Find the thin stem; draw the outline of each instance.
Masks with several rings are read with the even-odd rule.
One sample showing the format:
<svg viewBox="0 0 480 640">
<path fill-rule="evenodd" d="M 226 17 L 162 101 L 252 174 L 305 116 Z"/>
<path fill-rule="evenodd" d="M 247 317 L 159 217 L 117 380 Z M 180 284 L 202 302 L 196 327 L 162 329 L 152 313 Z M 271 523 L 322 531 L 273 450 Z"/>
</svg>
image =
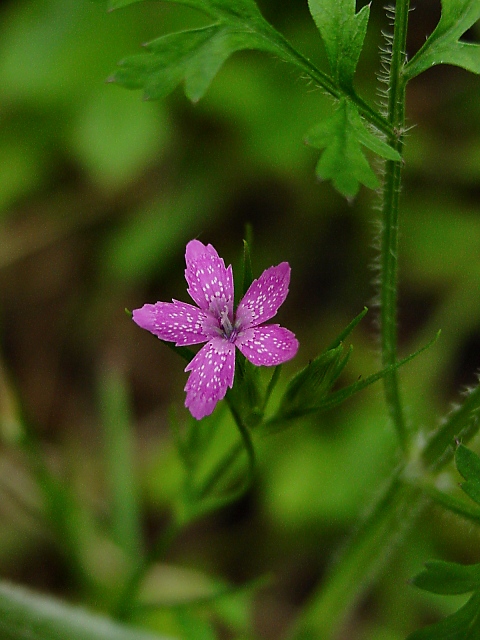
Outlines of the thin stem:
<svg viewBox="0 0 480 640">
<path fill-rule="evenodd" d="M 297 66 L 315 82 L 336 99 L 347 97 L 356 105 L 360 114 L 380 131 L 388 136 L 394 135 L 394 128 L 388 119 L 384 117 L 379 113 L 352 90 L 347 93 L 345 89 L 338 86 L 336 82 L 327 74 L 319 69 L 306 57 L 294 48 L 291 44 L 284 36 L 269 25 L 269 31 L 271 31 L 271 42 L 275 44 L 284 59 L 289 61 Z"/>
<path fill-rule="evenodd" d="M 387 161 L 386 165 L 382 207 L 381 270 L 381 333 L 382 361 L 384 366 L 395 365 L 397 358 L 397 295 L 398 267 L 398 225 L 402 162 Z M 395 22 L 391 60 L 387 118 L 394 132 L 389 137 L 388 141 L 401 155 L 403 150 L 403 134 L 405 123 L 405 84 L 401 71 L 405 56 L 406 38 L 409 8 L 409 0 L 398 0 L 396 8 Z M 393 370 L 384 379 L 385 396 L 390 416 L 396 429 L 401 447 L 406 452 L 409 447 L 409 438 L 401 401 L 397 371 Z"/>
<path fill-rule="evenodd" d="M 256 458 L 252 439 L 249 431 L 247 427 L 244 423 L 235 405 L 232 401 L 229 393 L 227 393 L 226 400 L 240 434 L 244 446 L 248 457 L 248 471 L 244 489 L 245 492 L 250 485 L 254 475 Z"/>
</svg>

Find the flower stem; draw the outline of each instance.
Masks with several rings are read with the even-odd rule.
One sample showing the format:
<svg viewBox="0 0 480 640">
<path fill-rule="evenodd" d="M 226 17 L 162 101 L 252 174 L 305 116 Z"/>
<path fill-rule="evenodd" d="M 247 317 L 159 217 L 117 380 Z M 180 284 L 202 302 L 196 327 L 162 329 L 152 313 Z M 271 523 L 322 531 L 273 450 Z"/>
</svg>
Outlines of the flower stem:
<svg viewBox="0 0 480 640">
<path fill-rule="evenodd" d="M 386 161 L 382 207 L 381 264 L 381 288 L 380 292 L 381 312 L 381 335 L 382 361 L 384 366 L 395 365 L 397 358 L 397 304 L 399 203 L 402 167 L 402 161 L 390 161 Z M 405 125 L 405 93 L 406 85 L 401 73 L 404 61 L 409 8 L 409 0 L 397 0 L 389 81 L 387 119 L 395 133 L 388 136 L 388 143 L 401 154 L 403 150 L 403 133 Z M 405 453 L 409 447 L 409 435 L 406 424 L 400 394 L 397 369 L 384 377 L 385 396 L 389 413 L 397 432 L 400 444 Z"/>
</svg>

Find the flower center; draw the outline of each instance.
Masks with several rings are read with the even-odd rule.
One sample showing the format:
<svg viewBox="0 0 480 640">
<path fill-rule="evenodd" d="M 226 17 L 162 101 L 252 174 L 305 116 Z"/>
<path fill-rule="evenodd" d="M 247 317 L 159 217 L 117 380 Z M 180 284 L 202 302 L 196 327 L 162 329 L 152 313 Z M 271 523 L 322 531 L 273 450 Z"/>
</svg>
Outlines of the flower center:
<svg viewBox="0 0 480 640">
<path fill-rule="evenodd" d="M 232 323 L 228 315 L 228 311 L 225 307 L 224 310 L 220 312 L 220 324 L 224 334 L 225 338 L 231 342 L 234 342 L 237 334 L 237 330 Z"/>
</svg>

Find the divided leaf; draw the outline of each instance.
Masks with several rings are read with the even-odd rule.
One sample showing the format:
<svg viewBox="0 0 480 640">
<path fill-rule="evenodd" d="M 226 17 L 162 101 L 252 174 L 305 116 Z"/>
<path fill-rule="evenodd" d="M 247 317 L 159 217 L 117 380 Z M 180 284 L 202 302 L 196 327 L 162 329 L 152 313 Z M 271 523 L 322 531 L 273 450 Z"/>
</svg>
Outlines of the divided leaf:
<svg viewBox="0 0 480 640">
<path fill-rule="evenodd" d="M 145 45 L 148 53 L 131 56 L 118 63 L 120 68 L 113 74 L 110 80 L 130 89 L 139 89 L 143 87 L 145 99 L 159 99 L 171 93 L 180 82 L 184 79 L 186 96 L 194 102 L 198 101 L 206 92 L 210 84 L 220 68 L 230 55 L 242 49 L 266 48 L 265 45 L 255 33 L 239 30 L 223 24 L 216 24 L 207 27 L 174 33 L 163 36 Z"/>
<path fill-rule="evenodd" d="M 453 595 L 474 592 L 466 604 L 457 611 L 435 624 L 430 625 L 411 634 L 407 640 L 473 640 L 480 637 L 480 564 L 462 565 L 457 563 L 442 561 L 430 561 L 425 564 L 425 569 L 412 579 L 412 583 L 419 588 L 436 594 Z M 480 505 L 480 458 L 477 454 L 460 444 L 455 454 L 455 460 L 458 471 L 466 481 L 460 485 L 464 492 Z"/>
<path fill-rule="evenodd" d="M 366 5 L 356 14 L 355 9 L 355 0 L 309 0 L 309 9 L 324 42 L 333 77 L 340 86 L 348 90 L 352 88 L 354 75 L 365 37 L 369 17 L 370 5 Z"/>
<path fill-rule="evenodd" d="M 403 72 L 408 80 L 418 75 L 427 69 L 438 64 L 445 64 L 456 65 L 474 73 L 480 73 L 480 45 L 459 40 L 480 18 L 480 3 L 476 0 L 442 0 L 442 10 L 441 17 L 435 29 L 421 48 L 404 68 Z"/>
<path fill-rule="evenodd" d="M 272 35 L 276 33 L 263 18 L 254 0 L 236 0 L 235 4 L 227 0 L 166 0 L 200 9 L 217 22 L 206 27 L 173 33 L 160 37 L 145 45 L 147 53 L 130 56 L 119 63 L 119 69 L 108 79 L 130 89 L 143 89 L 145 99 L 160 99 L 171 93 L 180 82 L 184 81 L 186 97 L 195 102 L 203 97 L 213 79 L 225 61 L 235 52 L 247 49 L 256 49 L 279 54 L 278 44 Z M 131 2 L 133 0 L 110 0 L 110 7 L 114 8 Z"/>
<path fill-rule="evenodd" d="M 360 183 L 372 189 L 379 187 L 379 181 L 363 152 L 362 146 L 366 147 L 381 157 L 391 160 L 400 161 L 401 157 L 395 150 L 369 130 L 362 120 L 355 105 L 350 101 L 344 98 L 339 101 L 338 106 L 334 114 L 312 129 L 307 136 L 305 142 L 318 149 L 324 150 L 316 167 L 316 174 L 320 179 L 325 180 L 331 179 L 336 189 L 347 198 L 352 198 L 357 194 Z"/>
</svg>

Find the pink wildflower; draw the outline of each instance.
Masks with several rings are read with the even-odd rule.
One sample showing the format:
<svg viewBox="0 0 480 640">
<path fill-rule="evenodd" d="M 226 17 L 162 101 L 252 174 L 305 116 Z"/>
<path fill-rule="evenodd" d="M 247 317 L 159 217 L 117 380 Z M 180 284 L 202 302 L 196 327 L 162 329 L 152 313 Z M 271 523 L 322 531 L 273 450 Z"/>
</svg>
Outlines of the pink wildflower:
<svg viewBox="0 0 480 640">
<path fill-rule="evenodd" d="M 188 285 L 188 293 L 198 306 L 174 300 L 170 303 L 145 304 L 142 308 L 133 311 L 133 320 L 140 326 L 163 340 L 175 342 L 178 347 L 206 342 L 184 370 L 191 373 L 185 386 L 186 404 L 194 418 L 200 419 L 212 413 L 218 401 L 224 398 L 228 387 L 233 387 L 235 360 L 235 346 L 254 365 L 274 366 L 295 357 L 299 343 L 292 332 L 276 324 L 262 325 L 274 316 L 287 296 L 290 277 L 290 267 L 287 261 L 265 270 L 259 278 L 253 281 L 234 314 L 233 309 L 234 288 L 231 265 L 227 268 L 212 245 L 205 246 L 199 240 L 192 240 L 187 244 L 185 277 Z"/>
</svg>

